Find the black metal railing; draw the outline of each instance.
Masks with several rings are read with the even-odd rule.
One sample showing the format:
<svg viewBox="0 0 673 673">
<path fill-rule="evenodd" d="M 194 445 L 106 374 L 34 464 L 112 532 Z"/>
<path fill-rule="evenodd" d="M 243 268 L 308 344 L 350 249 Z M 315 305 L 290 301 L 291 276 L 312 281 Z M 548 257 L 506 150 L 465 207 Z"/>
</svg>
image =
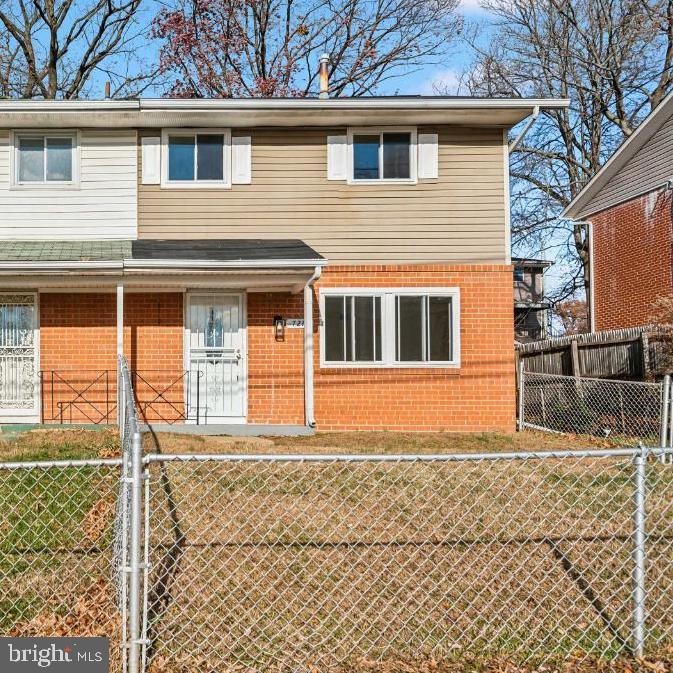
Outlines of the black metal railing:
<svg viewBox="0 0 673 673">
<path fill-rule="evenodd" d="M 116 416 L 116 370 L 41 370 L 39 374 L 41 419 L 42 423 L 80 423 L 105 424 L 113 422 Z"/>
<path fill-rule="evenodd" d="M 41 422 L 65 424 L 79 423 L 88 424 L 108 424 L 116 422 L 117 404 L 117 370 L 88 370 L 43 370 L 39 372 Z M 143 421 L 171 424 L 193 421 L 198 425 L 202 419 L 202 404 L 205 400 L 202 394 L 201 384 L 202 372 L 191 370 L 131 370 L 131 376 L 138 409 Z"/>
</svg>

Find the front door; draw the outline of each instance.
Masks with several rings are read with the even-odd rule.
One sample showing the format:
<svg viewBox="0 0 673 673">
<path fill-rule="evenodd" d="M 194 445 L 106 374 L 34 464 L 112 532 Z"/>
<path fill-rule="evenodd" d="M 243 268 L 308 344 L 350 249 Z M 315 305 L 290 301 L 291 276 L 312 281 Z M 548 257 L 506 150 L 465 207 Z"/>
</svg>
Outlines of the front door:
<svg viewBox="0 0 673 673">
<path fill-rule="evenodd" d="M 36 295 L 32 293 L 15 293 L 11 294 L 0 294 L 0 419 L 6 422 L 12 420 L 39 421 L 38 348 L 38 337 Z"/>
<path fill-rule="evenodd" d="M 206 423 L 239 423 L 245 421 L 245 337 L 243 295 L 233 293 L 195 293 L 188 295 L 187 316 L 188 399 L 188 416 L 191 422 Z"/>
</svg>

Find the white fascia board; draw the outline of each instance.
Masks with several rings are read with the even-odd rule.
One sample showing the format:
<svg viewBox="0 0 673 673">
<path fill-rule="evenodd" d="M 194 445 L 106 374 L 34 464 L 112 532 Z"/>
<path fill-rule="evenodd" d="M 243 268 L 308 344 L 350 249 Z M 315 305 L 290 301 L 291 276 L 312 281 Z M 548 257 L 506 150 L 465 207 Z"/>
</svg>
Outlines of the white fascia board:
<svg viewBox="0 0 673 673">
<path fill-rule="evenodd" d="M 42 262 L 30 261 L 0 261 L 0 273 L 9 272 L 63 273 L 77 271 L 122 271 L 127 269 L 135 271 L 162 272 L 193 270 L 221 270 L 258 269 L 263 270 L 286 269 L 307 269 L 312 270 L 327 264 L 327 260 L 234 260 L 228 261 L 206 260 L 139 260 L 126 259 L 122 260 L 74 261 L 46 261 Z"/>
<path fill-rule="evenodd" d="M 12 261 L 0 261 L 0 272 L 5 271 L 27 271 L 44 272 L 67 271 L 102 270 L 123 270 L 122 260 L 100 260 L 78 261 L 26 261 L 14 260 Z"/>
<path fill-rule="evenodd" d="M 124 268 L 136 270 L 160 270 L 164 271 L 174 269 L 249 269 L 308 268 L 312 269 L 318 266 L 324 266 L 328 260 L 229 260 L 225 261 L 207 260 L 146 259 L 124 259 Z"/>
<path fill-rule="evenodd" d="M 379 98 L 371 98 L 363 97 L 355 99 L 175 99 L 140 99 L 140 110 L 243 110 L 250 109 L 273 110 L 302 109 L 327 109 L 331 110 L 348 109 L 404 109 L 413 110 L 436 109 L 488 109 L 527 108 L 564 109 L 569 107 L 569 99 L 481 98 L 426 97 L 410 98 L 401 97 Z"/>
</svg>

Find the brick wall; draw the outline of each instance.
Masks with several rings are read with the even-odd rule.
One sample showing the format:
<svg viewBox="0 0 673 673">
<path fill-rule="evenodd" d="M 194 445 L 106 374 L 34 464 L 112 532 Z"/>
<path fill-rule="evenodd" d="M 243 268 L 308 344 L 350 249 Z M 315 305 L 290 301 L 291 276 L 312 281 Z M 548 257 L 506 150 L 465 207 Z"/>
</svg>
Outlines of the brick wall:
<svg viewBox="0 0 673 673">
<path fill-rule="evenodd" d="M 352 368 L 320 369 L 319 316 L 317 293 L 314 300 L 315 410 L 319 429 L 451 430 L 455 431 L 514 430 L 515 401 L 511 267 L 507 266 L 337 266 L 326 270 L 316 289 L 328 287 L 460 287 L 461 310 L 461 369 L 428 368 L 410 369 Z M 303 294 L 249 293 L 248 298 L 248 422 L 304 424 L 303 329 L 286 329 L 284 341 L 275 341 L 272 317 L 303 318 Z M 153 420 L 178 418 L 183 406 L 183 296 L 178 293 L 127 293 L 125 300 L 125 350 L 132 369 L 139 371 L 144 380 L 135 380 L 140 403 L 153 398 L 168 386 L 164 401 L 148 410 L 147 417 Z M 41 367 L 46 370 L 69 370 L 78 389 L 104 370 L 110 370 L 110 392 L 114 399 L 114 374 L 116 366 L 116 311 L 114 294 L 82 294 L 41 294 Z M 84 396 L 95 403 L 70 406 L 64 421 L 87 422 L 100 416 L 105 390 L 102 379 Z M 53 401 L 72 399 L 72 391 L 62 384 Z"/>
<path fill-rule="evenodd" d="M 247 302 L 248 312 L 248 421 L 252 423 L 271 423 L 304 424 L 304 402 L 303 329 L 286 329 L 284 341 L 275 341 L 273 319 L 276 314 L 288 318 L 303 318 L 303 294 L 265 293 L 249 293 Z"/>
<path fill-rule="evenodd" d="M 43 372 L 42 401 L 45 420 L 59 422 L 99 422 L 105 418 L 112 422 L 116 419 L 116 296 L 112 293 L 45 293 L 40 295 L 40 359 Z M 157 395 L 151 389 L 163 390 L 182 374 L 183 364 L 182 294 L 176 293 L 127 293 L 125 300 L 124 323 L 124 347 L 131 369 L 138 370 L 143 380 L 137 380 L 138 399 L 142 403 L 154 399 Z M 156 421 L 160 417 L 175 418 L 178 410 L 182 411 L 183 387 L 180 383 L 170 387 L 164 395 L 166 399 L 148 410 L 147 417 Z"/>
<path fill-rule="evenodd" d="M 514 430 L 515 402 L 511 266 L 396 265 L 392 266 L 347 266 L 327 268 L 316 289 L 327 287 L 393 287 L 458 286 L 461 292 L 461 369 L 442 369 L 320 368 L 318 331 L 319 317 L 317 298 L 314 302 L 315 410 L 319 429 L 451 430 L 455 431 Z M 276 342 L 273 333 L 272 316 L 303 317 L 302 295 L 250 294 L 248 300 L 249 423 L 303 423 L 303 330 L 287 329 L 284 342 Z"/>
<path fill-rule="evenodd" d="M 671 210 L 672 204 L 670 192 L 655 192 L 648 195 L 637 198 L 593 216 L 594 270 L 594 295 L 595 329 L 604 330 L 642 325 L 649 322 L 652 311 L 652 303 L 662 294 L 668 295 L 672 292 Z"/>
</svg>

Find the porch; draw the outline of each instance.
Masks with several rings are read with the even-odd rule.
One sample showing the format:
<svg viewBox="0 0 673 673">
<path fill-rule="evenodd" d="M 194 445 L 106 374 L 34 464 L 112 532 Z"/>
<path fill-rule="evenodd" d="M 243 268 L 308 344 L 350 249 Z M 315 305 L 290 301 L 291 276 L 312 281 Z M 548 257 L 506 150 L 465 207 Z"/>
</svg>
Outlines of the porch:
<svg viewBox="0 0 673 673">
<path fill-rule="evenodd" d="M 125 241 L 66 244 L 65 257 L 62 244 L 10 244 L 0 260 L 0 424 L 23 422 L 50 424 L 115 424 L 117 417 L 117 356 L 123 354 L 128 358 L 139 411 L 145 422 L 159 429 L 235 434 L 304 434 L 313 426 L 313 283 L 319 276 L 324 260 L 301 241 Z"/>
</svg>

